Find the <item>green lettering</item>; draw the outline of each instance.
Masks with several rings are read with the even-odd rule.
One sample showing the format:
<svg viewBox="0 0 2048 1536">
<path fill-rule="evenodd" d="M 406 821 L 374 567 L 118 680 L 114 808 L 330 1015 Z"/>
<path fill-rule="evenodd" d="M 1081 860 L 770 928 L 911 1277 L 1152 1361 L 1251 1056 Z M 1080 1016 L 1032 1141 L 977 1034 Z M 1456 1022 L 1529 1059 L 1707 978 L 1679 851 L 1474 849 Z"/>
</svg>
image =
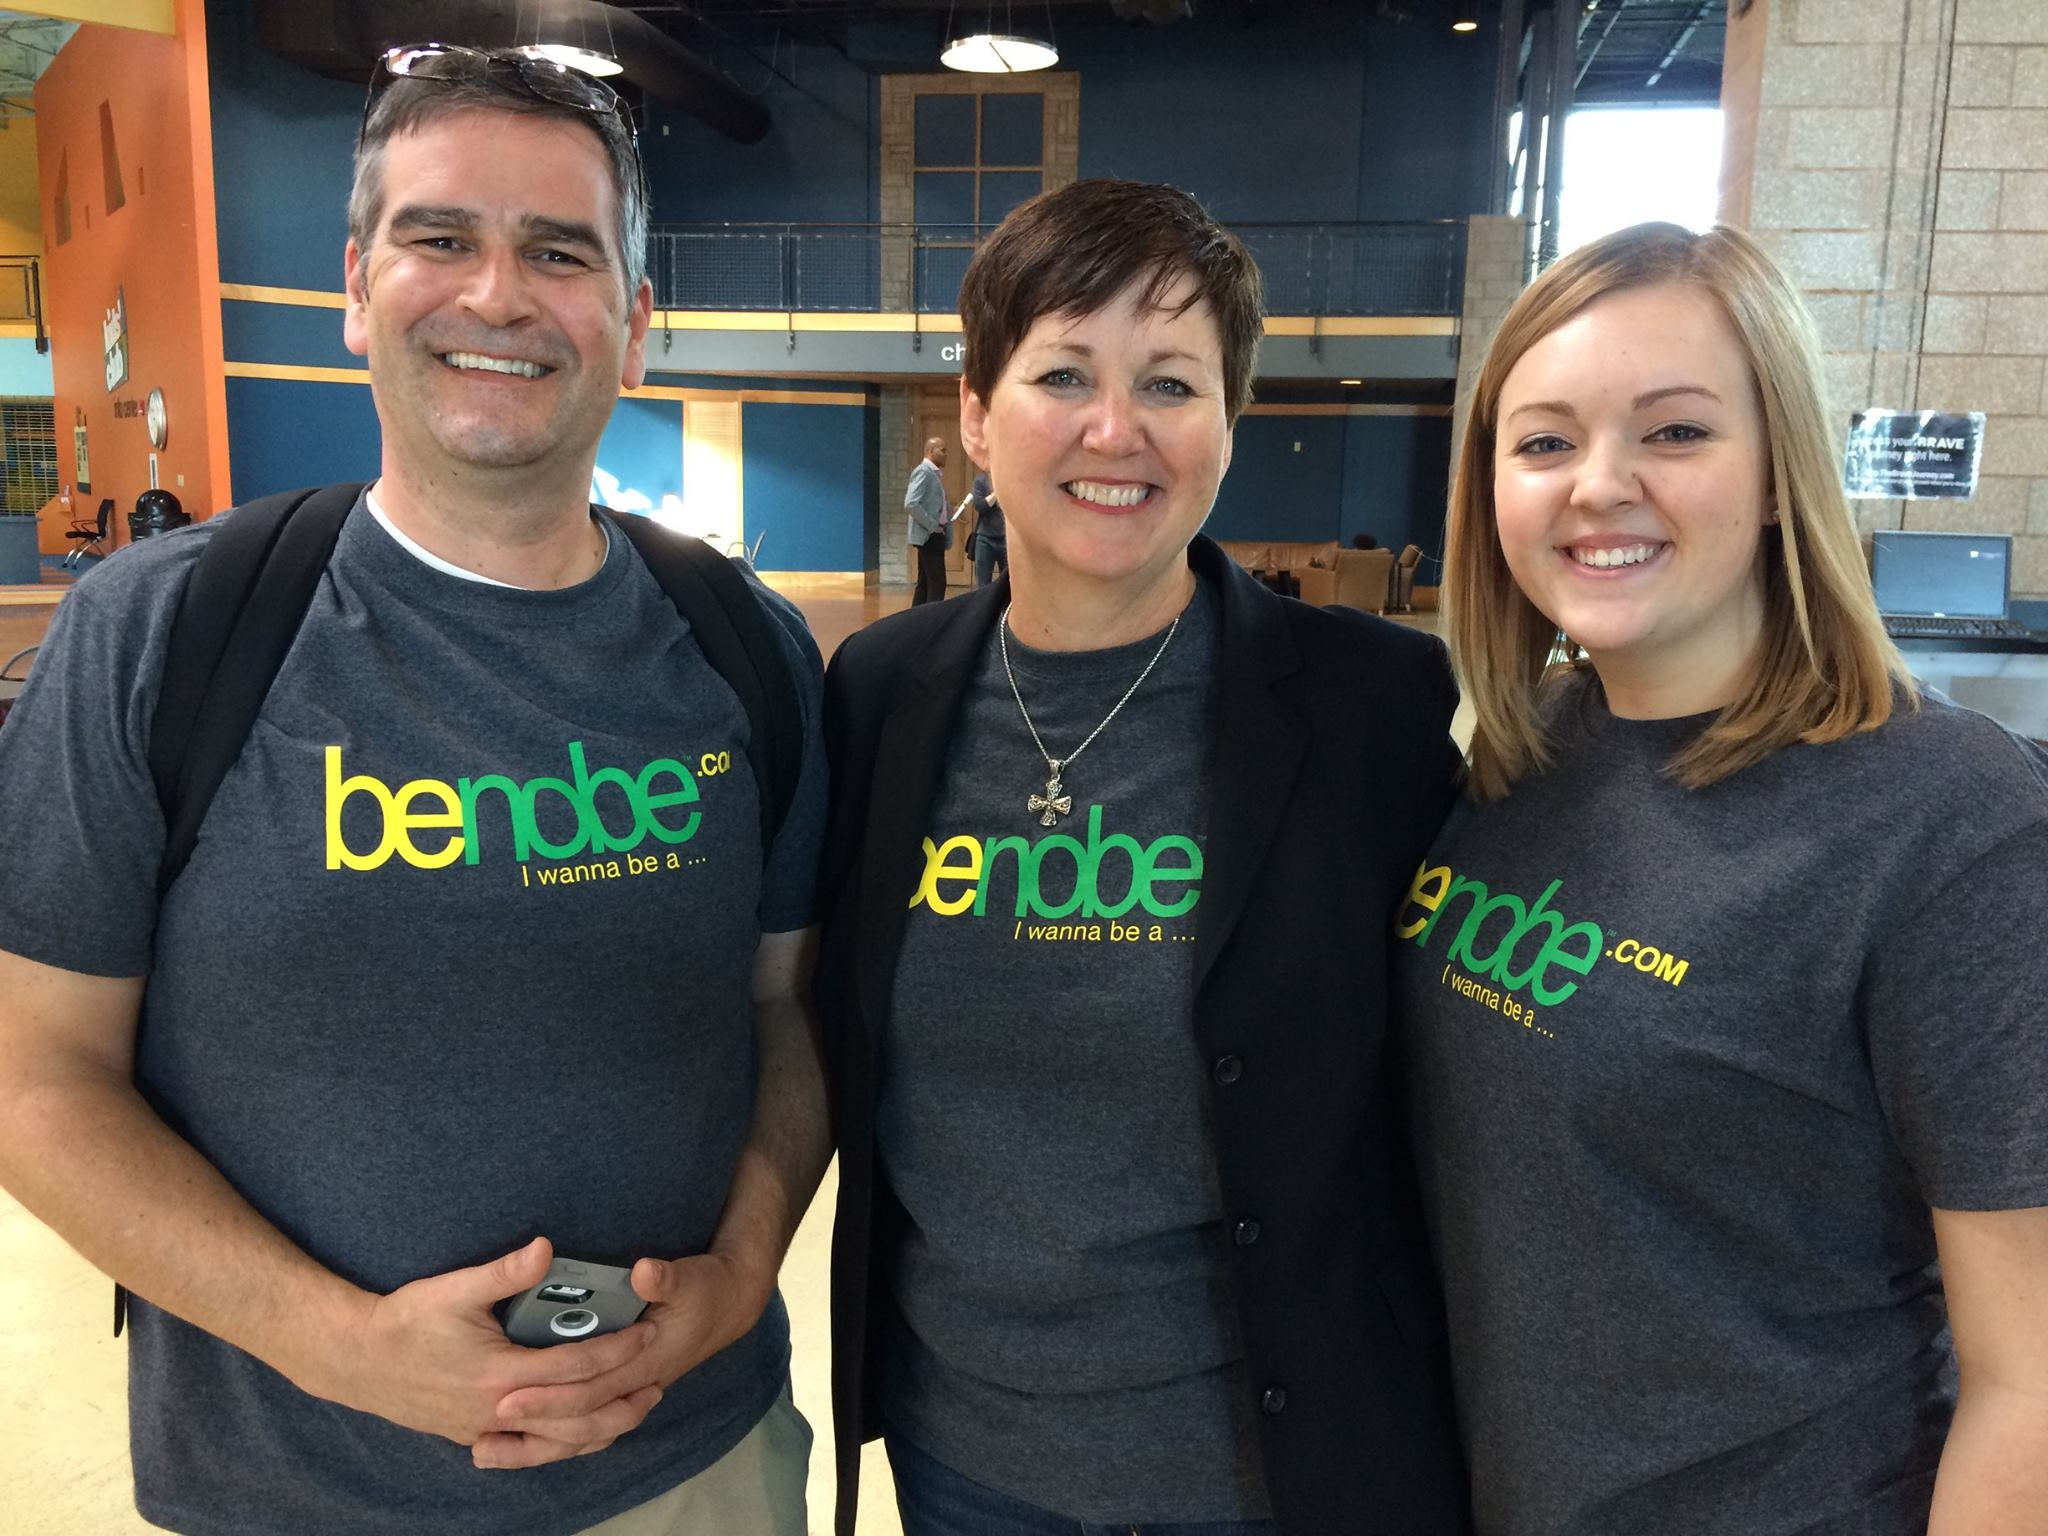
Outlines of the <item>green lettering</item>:
<svg viewBox="0 0 2048 1536">
<path fill-rule="evenodd" d="M 1449 950 L 1449 957 L 1476 973 L 1492 975 L 1497 965 L 1504 961 L 1515 933 L 1528 918 L 1528 912 L 1520 898 L 1508 891 L 1481 902 L 1475 901 L 1466 920 L 1461 926 Z M 1512 914 L 1510 928 L 1486 958 L 1481 959 L 1474 950 L 1487 921 L 1495 914 L 1503 912 Z"/>
<path fill-rule="evenodd" d="M 670 807 L 695 803 L 701 798 L 695 780 L 684 765 L 672 759 L 657 759 L 647 764 L 638 776 L 637 787 L 641 795 L 639 822 L 661 842 L 670 845 L 680 845 L 694 836 L 701 822 L 701 812 L 691 811 L 679 829 L 665 824 L 656 813 Z M 656 793 L 652 786 L 661 774 L 668 774 L 677 780 L 679 789 L 665 793 Z"/>
<path fill-rule="evenodd" d="M 519 816 L 519 786 L 505 775 L 491 774 L 474 779 L 462 778 L 457 786 L 462 816 L 462 825 L 465 848 L 464 863 L 474 866 L 479 862 L 481 847 L 477 824 L 477 809 L 482 796 L 486 791 L 497 791 L 504 799 L 510 828 L 515 839 L 515 857 L 523 862 L 529 851 L 521 839 Z"/>
<path fill-rule="evenodd" d="M 988 891 L 994 877 L 997 858 L 1006 851 L 1013 855 L 1017 889 L 1014 916 L 1019 919 L 1032 914 L 1027 906 L 1024 871 L 1031 856 L 1031 844 L 1021 836 L 1010 836 L 990 841 L 985 845 L 982 871 L 971 910 L 977 916 L 985 915 Z"/>
<path fill-rule="evenodd" d="M 1162 881 L 1197 882 L 1202 878 L 1203 860 L 1201 849 L 1191 838 L 1177 834 L 1168 834 L 1155 841 L 1149 850 L 1143 902 L 1148 914 L 1157 917 L 1177 917 L 1191 911 L 1199 900 L 1200 890 L 1187 890 L 1176 900 L 1165 902 L 1154 895 L 1153 888 Z M 1168 852 L 1180 852 L 1189 862 L 1183 868 L 1161 867 L 1159 860 Z"/>
<path fill-rule="evenodd" d="M 1149 893 L 1151 857 L 1132 836 L 1118 833 L 1104 837 L 1101 830 L 1103 807 L 1097 803 L 1089 808 L 1088 839 L 1079 878 L 1087 893 L 1085 916 L 1119 919 Z M 1125 896 L 1117 903 L 1104 903 L 1101 892 L 1101 868 L 1105 855 L 1112 850 L 1122 851 L 1131 861 L 1131 876 Z"/>
<path fill-rule="evenodd" d="M 1603 931 L 1593 922 L 1579 922 L 1553 934 L 1545 944 L 1535 963 L 1531 994 L 1536 1002 L 1548 1006 L 1565 1001 L 1577 991 L 1577 982 L 1566 982 L 1556 986 L 1549 985 L 1548 974 L 1551 965 L 1560 965 L 1580 976 L 1589 975 L 1604 945 Z M 1585 945 L 1584 953 L 1574 954 L 1567 946 L 1574 937 L 1582 939 Z"/>
<path fill-rule="evenodd" d="M 1540 925 L 1547 924 L 1552 939 L 1565 927 L 1562 916 L 1548 910 L 1548 903 L 1561 887 L 1561 880 L 1553 880 L 1508 938 L 1498 961 L 1496 977 L 1506 989 L 1513 991 L 1525 986 L 1536 976 L 1545 947 L 1539 945 L 1535 958 L 1520 972 L 1513 971 L 1510 961 L 1524 939 Z"/>
<path fill-rule="evenodd" d="M 632 777 L 616 767 L 605 767 L 592 774 L 587 770 L 584 745 L 580 740 L 569 743 L 568 752 L 574 777 L 581 822 L 594 854 L 634 850 L 647 835 L 649 818 L 642 814 L 638 788 Z M 611 784 L 624 793 L 631 824 L 625 836 L 611 835 L 596 804 L 597 786 Z"/>
<path fill-rule="evenodd" d="M 1030 902 L 1036 914 L 1051 920 L 1069 916 L 1082 906 L 1089 893 L 1082 877 L 1084 869 L 1084 852 L 1081 843 L 1069 835 L 1056 833 L 1040 840 L 1032 848 L 1029 859 L 1023 863 L 1019 899 L 1023 899 L 1022 888 L 1028 885 Z M 1074 860 L 1075 877 L 1073 890 L 1069 898 L 1055 906 L 1047 903 L 1043 896 L 1044 861 L 1054 851 L 1066 854 Z"/>
<path fill-rule="evenodd" d="M 1455 899 L 1462 893 L 1470 895 L 1473 900 L 1469 918 L 1488 900 L 1488 889 L 1483 882 L 1461 876 L 1453 877 L 1448 889 L 1444 893 L 1417 938 L 1418 944 L 1427 946 L 1437 925 L 1449 913 Z"/>
<path fill-rule="evenodd" d="M 520 858 L 525 858 L 530 847 L 550 859 L 566 859 L 581 853 L 589 845 L 590 833 L 580 813 L 581 808 L 571 784 L 561 779 L 537 776 L 523 785 L 514 809 L 516 836 Z M 575 838 L 565 843 L 553 843 L 540 832 L 538 818 L 538 800 L 543 793 L 555 793 L 567 803 L 576 826 Z"/>
</svg>

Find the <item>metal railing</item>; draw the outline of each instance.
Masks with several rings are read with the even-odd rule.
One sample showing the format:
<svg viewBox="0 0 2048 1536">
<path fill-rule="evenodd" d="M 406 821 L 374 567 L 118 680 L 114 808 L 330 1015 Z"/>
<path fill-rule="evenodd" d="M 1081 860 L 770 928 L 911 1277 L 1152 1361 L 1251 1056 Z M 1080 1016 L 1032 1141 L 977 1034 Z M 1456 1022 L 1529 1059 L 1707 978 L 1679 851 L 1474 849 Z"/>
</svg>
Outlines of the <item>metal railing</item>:
<svg viewBox="0 0 2048 1536">
<path fill-rule="evenodd" d="M 959 285 L 979 234 L 975 226 L 800 223 L 663 224 L 650 231 L 649 274 L 661 309 L 950 313 L 956 309 Z M 1466 224 L 1448 220 L 1410 223 L 1313 223 L 1247 224 L 1233 227 L 1261 268 L 1269 314 L 1341 316 L 1457 315 L 1461 306 Z"/>
<path fill-rule="evenodd" d="M 40 276 L 40 258 L 33 256 L 0 255 L 0 322 L 29 322 L 33 324 L 37 353 L 47 353 L 49 346 L 44 318 Z"/>
</svg>

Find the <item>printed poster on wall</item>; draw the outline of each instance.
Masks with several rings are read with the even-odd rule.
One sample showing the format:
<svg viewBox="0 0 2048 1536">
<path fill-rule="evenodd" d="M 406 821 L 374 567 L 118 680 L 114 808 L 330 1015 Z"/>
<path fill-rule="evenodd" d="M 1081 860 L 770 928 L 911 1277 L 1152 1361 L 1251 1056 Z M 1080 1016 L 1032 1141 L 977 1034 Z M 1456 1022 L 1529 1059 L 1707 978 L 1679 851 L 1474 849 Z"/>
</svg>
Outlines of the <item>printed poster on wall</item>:
<svg viewBox="0 0 2048 1536">
<path fill-rule="evenodd" d="M 90 492 L 91 484 L 86 426 L 81 423 L 74 426 L 75 479 L 78 492 L 82 494 Z"/>
<path fill-rule="evenodd" d="M 110 393 L 127 380 L 129 374 L 128 337 L 125 313 L 125 294 L 123 289 L 117 288 L 116 304 L 107 311 L 103 324 L 103 338 L 106 388 Z"/>
<path fill-rule="evenodd" d="M 1986 413 L 1901 412 L 1870 410 L 1853 415 L 1844 463 L 1844 490 L 1853 499 L 1973 499 L 1976 493 Z"/>
</svg>

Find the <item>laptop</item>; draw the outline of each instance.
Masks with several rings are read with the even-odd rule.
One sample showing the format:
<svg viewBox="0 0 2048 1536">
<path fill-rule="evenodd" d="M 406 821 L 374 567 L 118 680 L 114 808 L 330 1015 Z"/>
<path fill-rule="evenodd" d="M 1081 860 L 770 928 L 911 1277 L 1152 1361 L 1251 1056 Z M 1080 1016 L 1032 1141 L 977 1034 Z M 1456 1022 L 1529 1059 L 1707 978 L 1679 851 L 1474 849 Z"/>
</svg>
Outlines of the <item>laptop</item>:
<svg viewBox="0 0 2048 1536">
<path fill-rule="evenodd" d="M 1877 602 L 1888 633 L 1895 639 L 1994 639 L 2027 637 L 2027 629 L 2009 616 L 2011 539 L 2008 535 L 1882 530 L 1873 533 L 1872 578 Z"/>
</svg>

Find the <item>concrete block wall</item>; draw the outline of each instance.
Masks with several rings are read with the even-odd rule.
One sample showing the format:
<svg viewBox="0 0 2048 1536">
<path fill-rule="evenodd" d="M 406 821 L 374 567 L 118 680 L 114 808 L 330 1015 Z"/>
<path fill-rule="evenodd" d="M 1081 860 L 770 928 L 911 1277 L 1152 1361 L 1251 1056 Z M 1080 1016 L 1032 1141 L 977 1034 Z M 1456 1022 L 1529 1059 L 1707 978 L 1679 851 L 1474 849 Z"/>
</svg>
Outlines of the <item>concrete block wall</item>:
<svg viewBox="0 0 2048 1536">
<path fill-rule="evenodd" d="M 877 534 L 878 568 L 876 584 L 887 587 L 911 585 L 907 553 L 906 515 L 903 508 L 903 490 L 911 467 L 917 462 L 912 453 L 910 388 L 900 385 L 887 385 L 879 389 L 878 504 L 875 511 Z"/>
<path fill-rule="evenodd" d="M 2000 532 L 2015 535 L 2014 595 L 2048 598 L 2048 0 L 1759 0 L 1731 19 L 1723 99 L 1731 151 L 1722 217 L 1746 224 L 1803 289 L 1822 339 L 1838 434 L 1856 409 L 1984 410 L 1989 416 L 1979 495 L 1970 502 L 1855 502 L 1860 526 Z"/>
<path fill-rule="evenodd" d="M 1471 395 L 1484 356 L 1502 319 L 1528 280 L 1528 228 L 1522 219 L 1512 216 L 1480 215 L 1469 219 L 1452 436 L 1452 471 L 1454 476 Z"/>
</svg>

